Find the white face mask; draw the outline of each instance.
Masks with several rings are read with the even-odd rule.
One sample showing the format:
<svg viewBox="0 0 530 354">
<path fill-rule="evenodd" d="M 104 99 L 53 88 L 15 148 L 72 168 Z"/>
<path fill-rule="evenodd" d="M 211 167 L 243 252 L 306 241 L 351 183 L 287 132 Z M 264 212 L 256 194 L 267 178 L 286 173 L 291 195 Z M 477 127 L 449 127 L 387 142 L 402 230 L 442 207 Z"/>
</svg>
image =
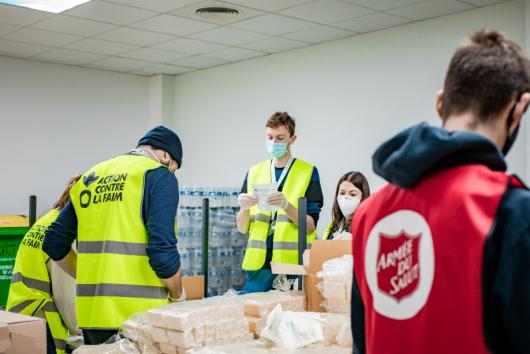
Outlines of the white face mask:
<svg viewBox="0 0 530 354">
<path fill-rule="evenodd" d="M 143 148 L 139 149 L 143 152 L 144 152 L 151 156 L 153 160 L 158 161 L 156 162 L 161 163 L 160 159 L 158 157 L 151 149 L 147 148 Z M 146 156 L 146 154 L 144 154 L 142 155 Z"/>
<path fill-rule="evenodd" d="M 344 216 L 349 216 L 353 214 L 357 208 L 360 203 L 360 199 L 361 198 L 348 196 L 340 195 L 338 197 L 337 195 L 337 200 L 339 207 L 341 211 Z"/>
</svg>

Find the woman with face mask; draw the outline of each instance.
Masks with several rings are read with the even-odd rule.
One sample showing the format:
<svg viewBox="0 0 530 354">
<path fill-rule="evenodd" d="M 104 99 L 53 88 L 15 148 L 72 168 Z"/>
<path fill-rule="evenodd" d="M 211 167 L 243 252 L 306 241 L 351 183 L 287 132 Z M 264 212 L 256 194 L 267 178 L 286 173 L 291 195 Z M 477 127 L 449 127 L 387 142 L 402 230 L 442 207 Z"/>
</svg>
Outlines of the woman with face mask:
<svg viewBox="0 0 530 354">
<path fill-rule="evenodd" d="M 342 176 L 339 181 L 336 189 L 335 198 L 332 209 L 332 219 L 330 223 L 323 234 L 322 239 L 351 239 L 352 236 L 350 232 L 351 228 L 351 222 L 354 213 L 361 202 L 368 198 L 370 194 L 370 190 L 368 182 L 364 175 L 359 172 L 351 171 Z"/>
</svg>

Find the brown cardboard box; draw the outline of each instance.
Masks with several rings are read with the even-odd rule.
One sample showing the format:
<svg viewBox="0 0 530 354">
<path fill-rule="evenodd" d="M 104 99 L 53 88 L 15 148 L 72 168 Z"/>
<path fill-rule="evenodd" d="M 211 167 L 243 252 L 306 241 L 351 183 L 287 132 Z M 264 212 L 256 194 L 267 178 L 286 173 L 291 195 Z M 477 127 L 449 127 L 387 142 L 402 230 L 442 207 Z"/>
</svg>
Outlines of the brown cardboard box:
<svg viewBox="0 0 530 354">
<path fill-rule="evenodd" d="M 188 276 L 186 277 L 182 277 L 182 285 L 185 290 L 186 294 L 186 299 L 189 300 L 201 299 L 204 298 L 205 289 L 204 288 L 204 276 Z"/>
<path fill-rule="evenodd" d="M 260 317 L 246 316 L 249 322 L 249 329 L 255 336 L 257 338 L 266 324 L 267 317 Z"/>
<path fill-rule="evenodd" d="M 46 354 L 46 323 L 43 319 L 34 317 L 26 316 L 14 313 L 0 311 L 0 353 L 5 354 Z"/>
<path fill-rule="evenodd" d="M 305 275 L 304 279 L 308 305 L 308 311 L 317 312 L 325 312 L 326 310 L 320 306 L 324 300 L 319 291 L 317 285 L 320 281 L 316 274 L 322 270 L 323 263 L 328 260 L 352 253 L 352 240 L 317 240 L 313 242 L 310 250 L 304 253 L 304 265 L 296 265 L 276 263 L 272 262 L 271 265 L 272 272 L 276 274 L 286 274 Z"/>
</svg>

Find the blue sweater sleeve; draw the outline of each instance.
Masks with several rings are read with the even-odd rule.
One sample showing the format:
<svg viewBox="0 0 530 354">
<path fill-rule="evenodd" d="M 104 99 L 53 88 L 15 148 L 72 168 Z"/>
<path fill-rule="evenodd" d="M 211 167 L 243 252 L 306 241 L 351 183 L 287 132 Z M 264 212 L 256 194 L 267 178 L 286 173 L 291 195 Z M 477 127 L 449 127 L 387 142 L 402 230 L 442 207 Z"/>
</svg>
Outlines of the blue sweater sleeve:
<svg viewBox="0 0 530 354">
<path fill-rule="evenodd" d="M 50 258 L 56 261 L 63 259 L 67 255 L 71 248 L 71 246 L 77 236 L 77 217 L 73 205 L 69 201 L 58 217 L 47 229 L 45 233 L 45 237 L 41 248 L 47 253 Z"/>
<path fill-rule="evenodd" d="M 160 167 L 147 173 L 145 177 L 145 182 L 144 197 L 142 207 L 142 215 L 148 234 L 148 246 L 146 250 L 149 260 L 150 265 L 159 278 L 166 279 L 176 274 L 180 267 L 180 257 L 177 248 L 177 240 L 175 234 L 175 221 L 179 198 L 178 183 L 174 175 L 164 167 Z"/>
<path fill-rule="evenodd" d="M 323 206 L 323 195 L 321 187 L 319 174 L 316 166 L 313 171 L 309 185 L 305 195 L 307 199 L 307 213 L 313 218 L 315 225 L 317 225 L 322 206 Z"/>
<path fill-rule="evenodd" d="M 530 191 L 520 188 L 509 187 L 502 200 L 497 212 L 495 225 L 485 245 L 482 283 L 483 289 L 483 310 L 484 332 L 487 346 L 494 353 L 520 353 L 527 352 L 530 347 L 530 296 L 530 217 Z"/>
</svg>

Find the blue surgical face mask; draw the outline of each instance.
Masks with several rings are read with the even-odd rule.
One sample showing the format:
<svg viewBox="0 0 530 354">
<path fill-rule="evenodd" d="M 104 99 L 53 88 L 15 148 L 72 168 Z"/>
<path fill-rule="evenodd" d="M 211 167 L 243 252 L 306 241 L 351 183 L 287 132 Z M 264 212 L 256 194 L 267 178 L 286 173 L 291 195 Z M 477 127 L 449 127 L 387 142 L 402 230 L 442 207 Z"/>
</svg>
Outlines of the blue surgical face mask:
<svg viewBox="0 0 530 354">
<path fill-rule="evenodd" d="M 267 140 L 267 149 L 271 156 L 275 158 L 280 158 L 286 155 L 288 143 L 274 143 L 273 141 Z"/>
</svg>

